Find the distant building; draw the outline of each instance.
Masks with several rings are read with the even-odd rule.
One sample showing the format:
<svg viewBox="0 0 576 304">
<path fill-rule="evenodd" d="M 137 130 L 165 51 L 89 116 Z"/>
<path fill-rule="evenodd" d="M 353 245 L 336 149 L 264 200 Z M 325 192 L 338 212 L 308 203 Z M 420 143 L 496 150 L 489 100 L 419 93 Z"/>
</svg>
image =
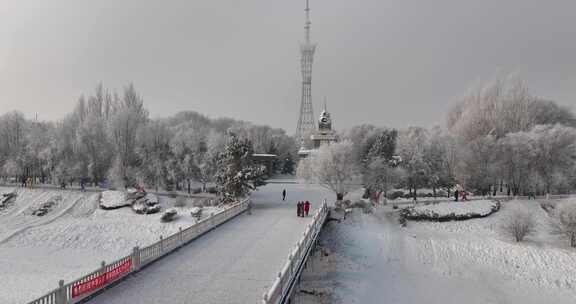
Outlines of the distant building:
<svg viewBox="0 0 576 304">
<path fill-rule="evenodd" d="M 318 129 L 313 131 L 310 135 L 310 139 L 307 144 L 304 142 L 298 153 L 301 158 L 305 158 L 311 153 L 318 149 L 323 145 L 330 144 L 334 143 L 338 141 L 338 137 L 336 133 L 332 128 L 332 120 L 329 112 L 327 111 L 326 104 L 324 104 L 324 108 L 320 115 L 318 122 Z"/>
<path fill-rule="evenodd" d="M 273 154 L 260 154 L 256 153 L 251 156 L 253 156 L 253 160 L 256 164 L 264 166 L 266 170 L 265 174 L 270 177 L 274 174 L 275 168 L 275 164 L 277 160 L 277 155 Z"/>
</svg>

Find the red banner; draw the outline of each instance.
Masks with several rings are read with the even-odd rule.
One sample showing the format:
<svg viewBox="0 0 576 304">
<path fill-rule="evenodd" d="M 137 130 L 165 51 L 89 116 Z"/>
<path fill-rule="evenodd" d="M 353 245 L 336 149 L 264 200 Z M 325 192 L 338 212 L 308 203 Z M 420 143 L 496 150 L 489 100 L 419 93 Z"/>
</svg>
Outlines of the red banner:
<svg viewBox="0 0 576 304">
<path fill-rule="evenodd" d="M 123 274 L 130 272 L 131 266 L 131 259 L 128 259 L 112 269 L 89 280 L 81 282 L 77 282 L 73 284 L 72 289 L 72 298 L 75 298 L 79 296 L 84 294 L 89 293 L 102 287 L 106 285 L 107 283 L 115 280 Z"/>
</svg>

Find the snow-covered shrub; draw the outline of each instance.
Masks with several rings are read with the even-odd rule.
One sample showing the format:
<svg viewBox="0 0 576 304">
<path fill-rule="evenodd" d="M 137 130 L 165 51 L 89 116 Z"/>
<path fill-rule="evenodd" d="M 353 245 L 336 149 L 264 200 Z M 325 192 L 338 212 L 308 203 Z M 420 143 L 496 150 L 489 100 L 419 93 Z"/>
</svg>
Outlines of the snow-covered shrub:
<svg viewBox="0 0 576 304">
<path fill-rule="evenodd" d="M 516 242 L 521 242 L 526 236 L 535 232 L 536 224 L 533 215 L 529 211 L 518 208 L 515 208 L 508 217 L 502 227 L 505 233 L 509 235 L 514 238 Z"/>
<path fill-rule="evenodd" d="M 491 214 L 497 212 L 500 208 L 500 204 L 498 201 L 478 200 L 479 201 L 455 202 L 444 202 L 436 204 L 421 205 L 402 209 L 400 213 L 404 217 L 409 220 L 420 220 L 437 221 L 439 222 L 464 220 L 489 216 Z"/>
<path fill-rule="evenodd" d="M 202 215 L 203 208 L 201 207 L 194 207 L 193 209 L 192 207 L 191 213 L 190 211 L 192 217 L 194 217 L 198 222 L 201 219 Z"/>
<path fill-rule="evenodd" d="M 166 210 L 162 216 L 161 219 L 162 222 L 170 222 L 176 219 L 177 215 L 178 214 L 176 209 L 171 208 L 167 210 Z"/>
<path fill-rule="evenodd" d="M 555 231 L 564 235 L 570 240 L 570 247 L 576 247 L 576 202 L 567 202 L 559 205 L 555 210 L 556 220 L 554 224 L 555 228 Z"/>
</svg>

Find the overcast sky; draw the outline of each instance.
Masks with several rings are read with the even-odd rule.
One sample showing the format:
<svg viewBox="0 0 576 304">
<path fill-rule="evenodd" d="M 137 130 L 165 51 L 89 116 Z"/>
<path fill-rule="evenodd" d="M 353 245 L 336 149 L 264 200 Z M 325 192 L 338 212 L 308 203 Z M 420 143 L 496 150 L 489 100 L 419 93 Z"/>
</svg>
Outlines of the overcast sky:
<svg viewBox="0 0 576 304">
<path fill-rule="evenodd" d="M 295 131 L 300 100 L 299 42 L 303 40 L 304 0 L 192 0 L 170 1 L 118 0 L 81 1 L 75 0 L 0 0 L 0 113 L 17 110 L 44 120 L 61 118 L 70 111 L 81 92 L 91 92 L 100 80 L 106 87 L 120 88 L 131 81 L 141 93 L 152 117 L 167 116 L 182 110 L 194 110 L 212 117 L 226 116 L 284 128 L 291 134 Z M 444 122 L 444 114 L 453 102 L 478 80 L 490 78 L 500 72 L 517 72 L 526 80 L 533 93 L 576 108 L 576 0 L 548 0 L 311 0 L 312 18 L 312 39 L 318 43 L 313 70 L 313 98 L 316 116 L 325 96 L 337 130 L 365 122 L 383 126 L 402 127 L 410 125 L 430 126 Z"/>
</svg>

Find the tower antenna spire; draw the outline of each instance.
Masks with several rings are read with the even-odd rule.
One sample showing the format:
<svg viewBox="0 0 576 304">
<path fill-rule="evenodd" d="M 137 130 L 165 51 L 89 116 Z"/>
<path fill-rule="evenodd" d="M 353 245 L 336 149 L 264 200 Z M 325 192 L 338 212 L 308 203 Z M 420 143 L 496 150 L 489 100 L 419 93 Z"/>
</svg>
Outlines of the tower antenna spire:
<svg viewBox="0 0 576 304">
<path fill-rule="evenodd" d="M 305 10 L 306 14 L 306 19 L 305 26 L 306 34 L 305 39 L 306 37 L 306 42 L 309 43 L 310 41 L 310 30 L 311 26 L 310 15 L 309 0 L 306 0 L 306 6 Z"/>
<path fill-rule="evenodd" d="M 305 27 L 305 41 L 300 44 L 301 61 L 300 59 L 302 78 L 302 91 L 300 109 L 300 114 L 295 135 L 302 148 L 307 143 L 305 141 L 316 128 L 315 120 L 313 112 L 312 97 L 312 71 L 313 59 L 316 47 L 316 44 L 310 41 L 310 11 L 309 0 L 306 0 L 306 6 L 305 10 L 306 16 Z"/>
</svg>

